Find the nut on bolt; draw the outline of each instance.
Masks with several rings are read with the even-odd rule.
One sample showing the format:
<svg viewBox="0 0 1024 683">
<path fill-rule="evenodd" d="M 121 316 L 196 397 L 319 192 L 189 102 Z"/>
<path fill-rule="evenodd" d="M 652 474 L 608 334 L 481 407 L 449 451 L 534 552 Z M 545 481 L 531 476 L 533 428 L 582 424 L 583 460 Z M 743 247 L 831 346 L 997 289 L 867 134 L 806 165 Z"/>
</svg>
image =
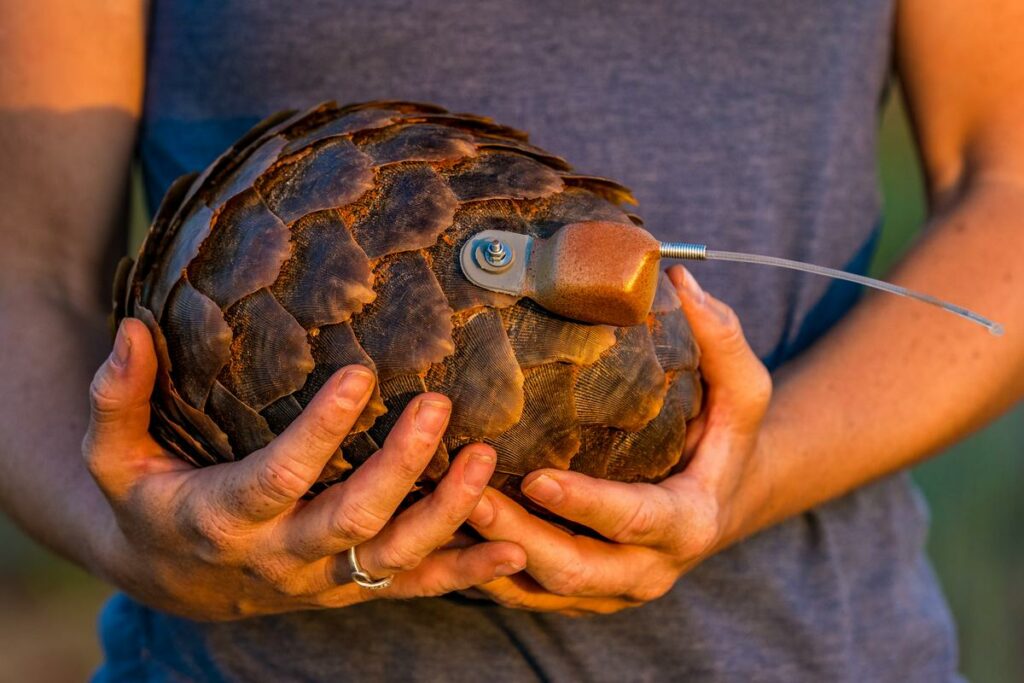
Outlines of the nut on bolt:
<svg viewBox="0 0 1024 683">
<path fill-rule="evenodd" d="M 481 243 L 477 249 L 478 258 L 477 259 L 478 264 L 484 269 L 493 272 L 500 272 L 506 269 L 512 264 L 514 255 L 513 251 L 500 239 L 494 238 L 485 243 Z"/>
</svg>

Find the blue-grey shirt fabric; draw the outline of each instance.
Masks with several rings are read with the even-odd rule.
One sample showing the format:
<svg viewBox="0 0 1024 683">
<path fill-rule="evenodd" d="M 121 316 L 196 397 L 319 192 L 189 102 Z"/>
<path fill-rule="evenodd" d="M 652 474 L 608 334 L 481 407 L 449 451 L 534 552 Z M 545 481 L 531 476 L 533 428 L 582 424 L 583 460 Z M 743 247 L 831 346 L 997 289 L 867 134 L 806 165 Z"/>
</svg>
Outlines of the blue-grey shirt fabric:
<svg viewBox="0 0 1024 683">
<path fill-rule="evenodd" d="M 323 0 L 312 2 L 156 0 L 152 11 L 146 96 L 140 147 L 147 189 L 153 206 L 176 175 L 202 168 L 252 124 L 269 113 L 327 100 L 412 99 L 485 115 L 531 132 L 534 142 L 568 158 L 580 171 L 613 177 L 634 188 L 649 229 L 662 239 L 705 241 L 715 248 L 761 252 L 863 271 L 872 252 L 880 211 L 875 165 L 876 124 L 889 69 L 894 8 L 891 0 L 653 0 L 649 1 Z M 378 602 L 342 609 L 207 625 L 165 615 L 118 595 L 100 618 L 106 658 L 97 681 L 551 680 L 556 681 L 956 681 L 956 639 L 948 610 L 923 551 L 927 525 L 925 507 L 906 476 L 898 474 L 776 526 L 702 563 L 660 601 L 615 615 L 575 619 L 450 598 Z M 737 309 L 754 349 L 773 368 L 798 353 L 844 314 L 855 301 L 857 290 L 807 275 L 753 266 L 712 263 L 692 266 L 704 286 Z"/>
</svg>

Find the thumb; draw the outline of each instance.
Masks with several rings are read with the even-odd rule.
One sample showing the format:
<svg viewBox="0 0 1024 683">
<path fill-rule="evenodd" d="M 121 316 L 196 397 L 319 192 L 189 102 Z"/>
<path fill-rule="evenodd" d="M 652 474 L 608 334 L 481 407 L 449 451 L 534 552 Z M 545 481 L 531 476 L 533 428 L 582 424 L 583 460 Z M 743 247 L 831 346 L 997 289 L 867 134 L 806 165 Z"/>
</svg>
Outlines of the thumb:
<svg viewBox="0 0 1024 683">
<path fill-rule="evenodd" d="M 131 451 L 136 450 L 143 440 L 147 440 L 150 415 L 150 397 L 154 387 L 157 364 L 152 338 L 146 325 L 137 319 L 127 318 L 120 324 L 110 355 L 97 371 L 90 387 L 91 414 L 89 426 L 83 445 L 83 452 L 90 469 L 98 480 L 102 480 L 108 471 L 107 462 L 123 462 Z"/>
<path fill-rule="evenodd" d="M 760 422 L 771 396 L 771 376 L 750 347 L 745 337 L 738 317 L 728 305 L 703 291 L 690 273 L 680 265 L 674 265 L 668 271 L 668 276 L 675 287 L 701 352 L 700 368 L 708 387 L 708 411 L 727 412 L 731 420 L 743 424 L 756 424 Z"/>
</svg>

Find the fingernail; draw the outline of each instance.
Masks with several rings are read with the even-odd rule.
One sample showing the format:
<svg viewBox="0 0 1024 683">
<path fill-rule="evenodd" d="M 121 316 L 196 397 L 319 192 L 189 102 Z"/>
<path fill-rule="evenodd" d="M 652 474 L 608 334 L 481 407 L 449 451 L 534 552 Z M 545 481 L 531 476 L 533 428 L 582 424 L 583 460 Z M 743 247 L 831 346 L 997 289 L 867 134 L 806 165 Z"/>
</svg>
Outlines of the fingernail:
<svg viewBox="0 0 1024 683">
<path fill-rule="evenodd" d="M 468 518 L 469 522 L 477 526 L 487 526 L 493 521 L 495 514 L 494 504 L 485 496 L 478 503 L 474 509 L 470 514 Z"/>
<path fill-rule="evenodd" d="M 683 287 L 688 297 L 693 301 L 699 305 L 704 304 L 706 296 L 705 293 L 699 285 L 688 269 L 684 269 Z"/>
<path fill-rule="evenodd" d="M 531 498 L 543 504 L 556 504 L 562 500 L 564 493 L 560 484 L 551 477 L 547 475 L 541 475 L 534 479 L 524 488 L 524 492 Z"/>
<path fill-rule="evenodd" d="M 111 363 L 120 369 L 126 368 L 129 361 L 131 350 L 131 340 L 124 329 L 124 321 L 121 322 L 116 335 L 111 355 Z"/>
<path fill-rule="evenodd" d="M 495 575 L 500 577 L 507 576 L 520 572 L 525 568 L 525 565 L 517 562 L 505 562 L 498 566 L 495 571 Z"/>
<path fill-rule="evenodd" d="M 351 369 L 346 371 L 342 377 L 337 389 L 337 395 L 341 402 L 354 406 L 358 404 L 369 391 L 373 381 L 373 375 L 367 370 L 355 369 Z"/>
<path fill-rule="evenodd" d="M 464 476 L 464 481 L 474 493 L 478 494 L 482 492 L 490 478 L 493 470 L 495 460 L 493 456 L 490 452 L 473 452 L 470 456 L 465 469 Z"/>
<path fill-rule="evenodd" d="M 422 400 L 418 407 L 415 418 L 415 424 L 418 430 L 432 436 L 438 435 L 444 427 L 450 412 L 450 404 L 441 401 L 429 400 Z"/>
</svg>

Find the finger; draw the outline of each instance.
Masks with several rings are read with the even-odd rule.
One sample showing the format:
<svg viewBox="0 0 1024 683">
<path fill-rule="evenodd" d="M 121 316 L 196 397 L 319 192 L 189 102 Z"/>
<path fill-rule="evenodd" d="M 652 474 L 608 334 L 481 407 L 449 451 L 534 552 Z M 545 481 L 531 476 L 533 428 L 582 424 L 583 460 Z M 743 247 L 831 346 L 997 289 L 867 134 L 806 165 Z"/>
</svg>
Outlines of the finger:
<svg viewBox="0 0 1024 683">
<path fill-rule="evenodd" d="M 450 540 L 478 503 L 493 472 L 496 461 L 495 451 L 482 443 L 463 448 L 436 489 L 396 517 L 376 536 L 359 546 L 359 556 L 362 566 L 371 577 L 383 577 L 413 570 L 429 554 Z"/>
<path fill-rule="evenodd" d="M 301 557 L 322 557 L 339 553 L 376 535 L 391 518 L 398 506 L 409 493 L 436 451 L 450 414 L 450 401 L 440 394 L 426 393 L 418 396 L 410 402 L 388 435 L 380 450 L 359 467 L 345 482 L 331 487 L 316 497 L 295 516 L 282 530 L 285 535 L 285 544 Z"/>
<path fill-rule="evenodd" d="M 524 572 L 506 577 L 498 578 L 490 582 L 476 586 L 472 589 L 476 594 L 470 597 L 489 599 L 505 607 L 540 612 L 553 612 L 569 616 L 581 616 L 591 614 L 611 614 L 627 608 L 639 606 L 643 602 L 616 598 L 572 597 L 557 595 L 547 591 Z"/>
<path fill-rule="evenodd" d="M 574 536 L 531 514 L 513 501 L 490 487 L 469 519 L 469 523 L 487 540 L 515 542 L 525 550 L 528 558 L 527 572 L 547 590 L 562 595 L 605 597 L 634 594 L 642 577 L 650 576 L 657 551 L 638 546 L 613 544 L 583 536 Z"/>
<path fill-rule="evenodd" d="M 155 381 L 157 362 L 151 335 L 145 325 L 139 320 L 126 318 L 119 327 L 111 353 L 95 374 L 90 389 L 91 412 L 89 425 L 83 444 L 83 454 L 91 471 L 100 485 L 108 495 L 123 489 L 129 479 L 134 478 L 136 469 L 132 455 L 153 455 L 154 449 L 143 452 L 140 447 L 153 445 L 148 433 L 150 417 L 150 400 Z"/>
<path fill-rule="evenodd" d="M 266 447 L 237 463 L 224 466 L 221 471 L 229 473 L 218 497 L 223 508 L 237 518 L 255 521 L 270 519 L 291 507 L 315 483 L 321 472 L 361 413 L 369 398 L 374 379 L 373 373 L 362 365 L 352 365 L 340 370 L 325 383 L 299 416 L 286 430 Z"/>
<path fill-rule="evenodd" d="M 709 387 L 709 408 L 728 409 L 729 413 L 747 420 L 759 421 L 770 399 L 771 389 L 770 375 L 748 344 L 737 316 L 730 307 L 703 291 L 689 272 L 679 264 L 668 269 L 669 278 L 676 287 L 684 310 L 701 351 L 701 371 Z"/>
<path fill-rule="evenodd" d="M 415 570 L 395 575 L 390 586 L 385 589 L 372 590 L 358 588 L 363 600 L 378 598 L 395 598 L 402 599 L 439 596 L 489 582 L 496 578 L 520 572 L 527 562 L 522 548 L 512 543 L 479 543 L 474 546 L 436 551 L 427 557 Z M 342 605 L 351 603 L 352 584 L 347 584 L 321 593 L 319 601 L 326 606 L 332 606 L 336 602 Z"/>
<path fill-rule="evenodd" d="M 541 470 L 532 473 L 523 480 L 521 487 L 523 493 L 542 506 L 567 519 L 583 524 L 611 540 L 621 543 L 666 547 L 670 545 L 670 532 L 676 527 L 678 514 L 671 492 L 657 485 L 638 483 L 626 483 L 592 478 L 576 472 L 556 470 Z"/>
</svg>

